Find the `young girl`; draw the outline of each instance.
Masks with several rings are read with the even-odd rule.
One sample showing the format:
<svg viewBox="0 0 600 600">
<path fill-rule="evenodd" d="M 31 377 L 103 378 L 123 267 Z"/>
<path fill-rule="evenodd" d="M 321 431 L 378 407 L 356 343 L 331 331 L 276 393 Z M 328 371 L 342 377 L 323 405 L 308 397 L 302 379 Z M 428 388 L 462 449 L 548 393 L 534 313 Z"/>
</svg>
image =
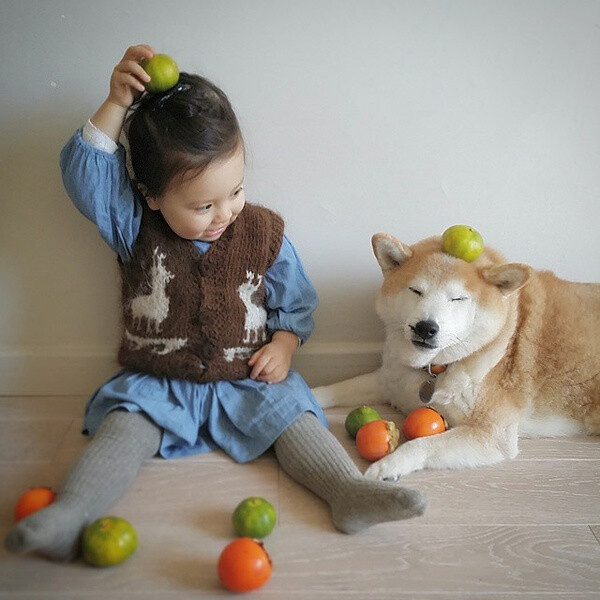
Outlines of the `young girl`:
<svg viewBox="0 0 600 600">
<path fill-rule="evenodd" d="M 77 208 L 99 227 L 100 234 L 118 255 L 122 277 L 123 335 L 118 359 L 125 368 L 96 392 L 87 404 L 83 430 L 94 437 L 68 476 L 53 505 L 15 524 L 4 545 L 12 552 L 39 551 L 51 559 L 66 560 L 76 556 L 81 530 L 117 500 L 134 480 L 142 463 L 157 454 L 169 458 L 222 449 L 239 463 L 253 460 L 274 444 L 277 460 L 289 475 L 329 503 L 335 528 L 351 534 L 379 522 L 402 519 L 421 514 L 426 503 L 421 493 L 389 483 L 366 480 L 327 428 L 326 420 L 304 380 L 289 367 L 295 350 L 312 332 L 316 295 L 291 244 L 283 233 L 283 220 L 270 210 L 244 201 L 244 146 L 237 120 L 225 93 L 201 77 L 182 73 L 178 84 L 163 94 L 142 96 L 148 77 L 139 62 L 154 55 L 151 46 L 130 47 L 111 75 L 109 96 L 83 129 L 76 132 L 60 154 L 65 187 Z M 139 100 L 126 125 L 135 185 L 127 175 L 125 150 L 118 142 L 128 110 Z"/>
</svg>

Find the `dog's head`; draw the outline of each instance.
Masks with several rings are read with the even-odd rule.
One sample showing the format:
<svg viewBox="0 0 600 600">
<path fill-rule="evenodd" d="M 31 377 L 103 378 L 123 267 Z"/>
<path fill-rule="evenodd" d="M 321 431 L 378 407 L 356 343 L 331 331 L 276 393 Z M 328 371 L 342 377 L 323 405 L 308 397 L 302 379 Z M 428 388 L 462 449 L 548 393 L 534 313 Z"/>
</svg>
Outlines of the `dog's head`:
<svg viewBox="0 0 600 600">
<path fill-rule="evenodd" d="M 376 304 L 377 312 L 385 326 L 388 339 L 392 338 L 403 364 L 413 367 L 423 367 L 432 363 L 449 364 L 470 355 L 495 339 L 506 323 L 513 294 L 526 284 L 530 276 L 530 268 L 520 264 L 507 264 L 499 254 L 487 248 L 472 264 L 443 253 L 440 237 L 430 238 L 409 247 L 388 234 L 378 233 L 371 238 L 374 252 L 383 272 L 384 280 Z"/>
</svg>

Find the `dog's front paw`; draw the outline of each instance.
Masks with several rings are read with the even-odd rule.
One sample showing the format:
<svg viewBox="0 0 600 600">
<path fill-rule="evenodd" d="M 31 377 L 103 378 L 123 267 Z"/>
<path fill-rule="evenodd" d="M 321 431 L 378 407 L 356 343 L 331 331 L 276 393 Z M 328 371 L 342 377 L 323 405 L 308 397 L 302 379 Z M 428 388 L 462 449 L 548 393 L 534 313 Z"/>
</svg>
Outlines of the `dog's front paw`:
<svg viewBox="0 0 600 600">
<path fill-rule="evenodd" d="M 405 475 L 421 468 L 411 457 L 409 453 L 403 451 L 403 446 L 396 450 L 396 451 L 374 463 L 367 469 L 364 475 L 367 479 L 374 480 L 380 480 L 395 481 Z"/>
<path fill-rule="evenodd" d="M 450 390 L 442 389 L 436 389 L 431 397 L 430 403 L 439 405 L 441 406 L 446 405 L 451 403 L 455 396 Z"/>
<path fill-rule="evenodd" d="M 463 397 L 469 394 L 472 386 L 472 382 L 468 374 L 461 369 L 454 369 L 439 376 L 435 382 L 435 389 L 430 402 L 442 405 L 446 405 Z"/>
</svg>

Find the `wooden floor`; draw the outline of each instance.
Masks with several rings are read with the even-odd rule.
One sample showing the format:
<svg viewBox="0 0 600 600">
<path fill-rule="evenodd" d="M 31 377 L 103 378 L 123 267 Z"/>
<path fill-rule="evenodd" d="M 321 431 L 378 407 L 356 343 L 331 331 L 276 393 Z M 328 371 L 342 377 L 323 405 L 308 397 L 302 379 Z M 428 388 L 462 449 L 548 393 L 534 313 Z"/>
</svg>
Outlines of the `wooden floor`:
<svg viewBox="0 0 600 600">
<path fill-rule="evenodd" d="M 385 599 L 542 598 L 547 599 L 600 598 L 600 437 L 551 440 L 523 440 L 518 458 L 498 466 L 455 472 L 424 472 L 408 476 L 403 484 L 426 491 L 430 503 L 424 516 L 413 520 L 379 525 L 352 537 L 333 530 L 326 505 L 283 474 L 271 453 L 248 465 L 239 465 L 220 453 L 170 461 L 153 459 L 143 469 L 131 490 L 108 512 L 131 520 L 140 535 L 140 548 L 128 562 L 110 569 L 94 569 L 80 561 L 57 565 L 36 556 L 13 556 L 0 549 L 0 596 L 1 600 L 60 599 L 112 600 L 221 598 L 231 595 L 220 586 L 215 567 L 220 550 L 233 538 L 229 517 L 240 499 L 257 494 L 271 500 L 278 512 L 278 525 L 264 543 L 275 565 L 271 581 L 249 597 L 277 599 Z M 0 534 L 3 539 L 12 519 L 12 506 L 21 491 L 37 485 L 58 486 L 72 462 L 87 442 L 79 433 L 84 398 L 49 397 L 45 398 L 0 398 Z M 332 429 L 363 471 L 367 464 L 359 458 L 342 425 L 347 409 L 328 410 Z M 387 407 L 381 412 L 398 423 L 401 419 Z"/>
</svg>

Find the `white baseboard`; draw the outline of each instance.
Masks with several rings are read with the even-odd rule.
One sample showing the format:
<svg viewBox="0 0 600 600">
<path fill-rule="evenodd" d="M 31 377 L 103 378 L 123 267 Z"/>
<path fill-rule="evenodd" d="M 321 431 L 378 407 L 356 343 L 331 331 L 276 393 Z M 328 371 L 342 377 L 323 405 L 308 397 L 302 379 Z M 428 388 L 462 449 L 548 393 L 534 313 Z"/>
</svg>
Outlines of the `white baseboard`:
<svg viewBox="0 0 600 600">
<path fill-rule="evenodd" d="M 328 384 L 358 375 L 370 372 L 378 368 L 381 364 L 381 355 L 383 344 L 376 342 L 309 342 L 306 346 L 301 348 L 294 357 L 293 367 L 300 372 L 311 387 Z"/>
<path fill-rule="evenodd" d="M 116 360 L 114 349 L 82 347 L 64 347 L 60 348 L 29 348 L 0 350 L 0 396 L 66 395 L 88 395 L 119 370 Z M 294 359 L 294 368 L 301 372 L 311 387 L 330 383 L 371 371 L 379 366 L 382 345 L 378 343 L 362 343 L 310 342 L 299 350 Z"/>
<path fill-rule="evenodd" d="M 118 370 L 114 351 L 100 348 L 78 347 L 61 348 L 26 348 L 0 351 L 0 395 L 88 395 Z"/>
</svg>

